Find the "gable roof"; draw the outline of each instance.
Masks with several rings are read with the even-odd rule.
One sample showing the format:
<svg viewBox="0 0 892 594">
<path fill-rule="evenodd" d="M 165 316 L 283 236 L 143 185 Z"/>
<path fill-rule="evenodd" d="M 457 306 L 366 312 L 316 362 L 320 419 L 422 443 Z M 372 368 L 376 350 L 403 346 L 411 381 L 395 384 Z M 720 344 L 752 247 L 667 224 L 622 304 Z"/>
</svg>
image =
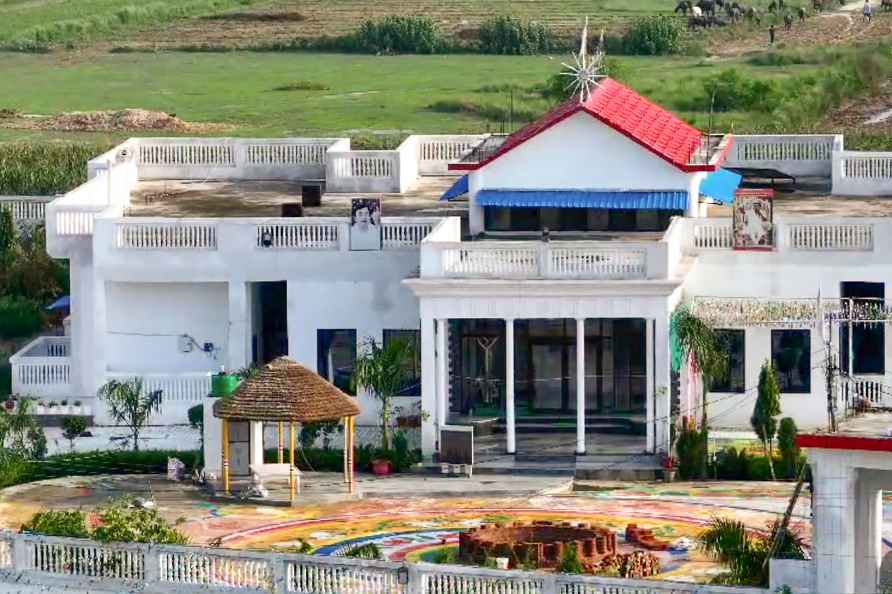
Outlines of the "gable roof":
<svg viewBox="0 0 892 594">
<path fill-rule="evenodd" d="M 458 163 L 450 165 L 450 169 L 479 169 L 565 119 L 579 112 L 584 112 L 632 140 L 677 168 L 686 172 L 715 170 L 716 164 L 691 164 L 691 157 L 700 146 L 704 134 L 665 109 L 647 99 L 628 87 L 610 78 L 604 78 L 584 103 L 572 98 L 546 113 L 541 118 L 510 135 L 493 155 L 477 163 Z"/>
</svg>

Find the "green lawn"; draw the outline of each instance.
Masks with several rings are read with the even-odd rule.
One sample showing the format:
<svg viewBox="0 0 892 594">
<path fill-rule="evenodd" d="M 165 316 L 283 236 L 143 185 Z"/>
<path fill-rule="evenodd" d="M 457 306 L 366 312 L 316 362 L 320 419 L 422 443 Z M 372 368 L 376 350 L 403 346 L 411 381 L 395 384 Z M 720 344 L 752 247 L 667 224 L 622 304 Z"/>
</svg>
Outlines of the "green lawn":
<svg viewBox="0 0 892 594">
<path fill-rule="evenodd" d="M 513 84 L 526 89 L 560 70 L 561 56 L 512 57 L 465 55 L 379 57 L 360 55 L 297 53 L 186 53 L 162 52 L 156 53 L 104 54 L 72 60 L 55 55 L 1 54 L 5 81 L 16 81 L 0 88 L 0 107 L 38 114 L 135 107 L 171 112 L 191 122 L 212 122 L 231 126 L 217 135 L 278 137 L 288 135 L 429 132 L 461 132 L 500 129 L 500 118 L 488 120 L 472 113 L 438 113 L 429 108 L 437 100 L 457 100 L 505 108 L 509 100 L 506 92 L 482 92 L 486 85 Z M 813 66 L 756 67 L 738 63 L 690 58 L 619 58 L 624 80 L 639 91 L 702 126 L 706 126 L 708 105 L 690 104 L 700 91 L 700 79 L 735 65 L 759 77 L 783 77 L 817 68 Z M 4 129 L 0 119 L 0 139 L 75 139 L 110 140 L 135 134 L 86 134 Z M 541 113 L 549 103 L 529 91 L 515 93 L 515 112 Z M 275 87 L 296 81 L 307 81 L 328 86 L 329 90 L 299 91 L 274 91 Z M 723 114 L 716 126 L 745 125 L 754 114 Z"/>
</svg>

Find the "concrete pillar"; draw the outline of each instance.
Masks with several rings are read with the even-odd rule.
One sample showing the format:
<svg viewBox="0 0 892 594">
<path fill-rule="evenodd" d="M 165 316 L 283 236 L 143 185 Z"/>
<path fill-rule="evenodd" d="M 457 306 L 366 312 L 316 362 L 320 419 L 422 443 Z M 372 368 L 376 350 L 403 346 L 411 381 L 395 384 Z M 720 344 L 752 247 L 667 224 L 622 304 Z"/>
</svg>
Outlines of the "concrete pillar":
<svg viewBox="0 0 892 594">
<path fill-rule="evenodd" d="M 248 365 L 252 361 L 251 344 L 251 323 L 250 306 L 251 300 L 249 296 L 250 284 L 243 281 L 229 281 L 228 286 L 228 317 L 227 346 L 225 356 L 225 366 L 227 370 L 236 370 Z"/>
<path fill-rule="evenodd" d="M 586 419 L 585 376 L 586 378 L 585 361 L 585 318 L 577 318 L 576 323 L 576 402 L 577 424 L 576 430 L 577 434 L 576 453 L 580 455 L 584 455 L 586 451 L 586 426 L 585 428 Z"/>
<path fill-rule="evenodd" d="M 203 409 L 203 442 L 205 471 L 220 477 L 222 473 L 222 459 L 221 455 L 222 431 L 222 421 L 213 415 L 213 405 L 219 399 L 210 397 L 206 397 L 202 399 Z"/>
<path fill-rule="evenodd" d="M 854 540 L 855 548 L 854 554 L 855 564 L 854 568 L 855 588 L 854 592 L 876 593 L 879 583 L 879 571 L 882 560 L 882 492 L 877 481 L 866 475 L 872 471 L 860 470 L 857 474 Z"/>
<path fill-rule="evenodd" d="M 649 370 L 648 376 L 653 375 L 652 382 L 649 378 L 648 410 L 647 437 L 648 451 L 655 453 L 669 453 L 670 374 L 669 318 L 668 313 L 653 320 L 652 329 L 648 331 L 653 347 L 648 353 L 647 358 L 649 363 L 653 352 L 652 375 Z"/>
<path fill-rule="evenodd" d="M 514 367 L 515 357 L 514 350 L 515 346 L 514 335 L 514 319 L 505 319 L 506 360 L 505 364 L 506 408 L 506 423 L 507 427 L 506 440 L 506 452 L 509 454 L 516 454 L 516 431 L 515 408 L 515 374 Z"/>
<path fill-rule="evenodd" d="M 655 381 L 655 365 L 656 361 L 654 327 L 654 320 L 650 319 L 646 319 L 646 340 L 645 353 L 646 375 L 646 424 L 647 428 L 646 441 L 646 448 L 648 452 L 654 452 L 656 443 L 655 410 L 656 410 Z"/>
<path fill-rule="evenodd" d="M 815 594 L 837 594 L 843 592 L 855 592 L 855 544 L 856 472 L 848 465 L 845 452 L 835 453 L 824 450 L 813 450 L 809 452 L 814 474 L 813 555 L 817 571 L 815 587 Z"/>
<path fill-rule="evenodd" d="M 263 465 L 263 451 L 264 447 L 263 422 L 250 422 L 249 437 L 250 442 L 249 447 L 249 463 L 253 471 L 259 470 L 259 467 Z"/>
<path fill-rule="evenodd" d="M 437 424 L 436 385 L 435 344 L 434 321 L 431 317 L 422 317 L 420 329 L 421 369 L 421 401 L 423 414 L 422 419 L 421 437 L 422 443 L 422 454 L 427 460 L 436 451 L 438 438 Z"/>
<path fill-rule="evenodd" d="M 108 339 L 107 330 L 107 292 L 105 280 L 98 276 L 94 276 L 92 285 L 93 289 L 92 300 L 93 307 L 92 352 L 86 354 L 87 360 L 92 362 L 91 373 L 86 385 L 90 395 L 95 395 L 97 391 L 105 382 L 105 377 L 107 372 L 106 343 Z M 100 405 L 99 410 L 104 412 L 104 407 Z"/>
<path fill-rule="evenodd" d="M 448 358 L 447 349 L 447 320 L 443 318 L 438 318 L 436 326 L 436 359 L 437 367 L 436 371 L 437 383 L 437 418 L 438 428 L 442 428 L 448 421 L 449 400 L 448 393 L 447 362 Z"/>
</svg>

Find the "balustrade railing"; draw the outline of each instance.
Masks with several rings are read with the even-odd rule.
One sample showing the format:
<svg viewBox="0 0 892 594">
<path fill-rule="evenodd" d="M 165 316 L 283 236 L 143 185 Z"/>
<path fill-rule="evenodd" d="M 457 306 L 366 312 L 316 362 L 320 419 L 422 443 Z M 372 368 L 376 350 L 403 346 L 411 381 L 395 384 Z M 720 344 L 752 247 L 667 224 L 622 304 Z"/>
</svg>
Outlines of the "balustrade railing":
<svg viewBox="0 0 892 594">
<path fill-rule="evenodd" d="M 92 592 L 149 591 L 198 591 L 221 594 L 229 592 L 287 594 L 605 594 L 767 594 L 767 590 L 664 581 L 593 577 L 539 572 L 496 570 L 464 566 L 437 565 L 425 563 L 410 564 L 342 558 L 164 545 L 124 544 L 104 544 L 93 541 L 4 532 L 0 537 L 0 584 L 24 580 L 33 585 L 40 585 L 45 577 L 53 588 L 88 589 Z"/>
<path fill-rule="evenodd" d="M 892 195 L 892 152 L 863 152 L 839 151 L 834 153 L 833 160 L 832 193 L 840 195 L 868 195 L 887 196 Z"/>
<path fill-rule="evenodd" d="M 314 250 L 338 250 L 340 245 L 340 230 L 341 224 L 339 220 L 334 221 L 311 219 L 300 221 L 280 221 L 264 223 L 256 225 L 256 244 L 258 248 Z"/>
<path fill-rule="evenodd" d="M 122 249 L 157 250 L 174 249 L 206 249 L 213 250 L 217 248 L 217 238 L 216 225 L 215 221 L 201 220 L 173 219 L 167 220 L 131 220 L 120 221 L 116 226 L 115 233 L 115 248 Z"/>
<path fill-rule="evenodd" d="M 868 224 L 785 224 L 788 235 L 788 246 L 793 249 L 802 250 L 847 250 L 868 251 L 873 249 L 873 225 Z"/>
<path fill-rule="evenodd" d="M 12 393 L 39 397 L 68 396 L 71 385 L 71 368 L 70 339 L 66 337 L 58 337 L 44 336 L 34 340 L 9 359 L 12 370 Z"/>
<path fill-rule="evenodd" d="M 327 143 L 276 142 L 268 141 L 266 142 L 251 142 L 246 147 L 246 162 L 251 165 L 262 165 L 266 166 L 277 165 L 324 165 Z"/>
<path fill-rule="evenodd" d="M 731 249 L 733 245 L 733 237 L 731 220 L 725 219 L 693 219 L 690 238 L 691 246 L 694 250 L 712 250 Z"/>
<path fill-rule="evenodd" d="M 7 210 L 11 213 L 14 223 L 23 224 L 29 224 L 42 223 L 45 219 L 45 213 L 46 205 L 54 198 L 42 196 L 0 196 L 0 210 Z"/>
<path fill-rule="evenodd" d="M 225 140 L 213 140 L 199 141 L 195 139 L 174 140 L 164 139 L 153 140 L 147 139 L 140 141 L 138 145 L 138 162 L 140 167 L 152 166 L 183 167 L 208 166 L 234 168 L 236 164 L 235 155 L 235 146 Z"/>
<path fill-rule="evenodd" d="M 385 220 L 382 224 L 382 246 L 384 250 L 416 247 L 421 243 L 425 236 L 431 232 L 437 221 L 433 220 L 416 222 L 409 220 L 401 222 L 389 222 Z"/>
<path fill-rule="evenodd" d="M 631 249 L 610 249 L 581 247 L 577 248 L 561 248 L 557 247 L 550 250 L 549 269 L 546 276 L 558 278 L 632 279 L 645 277 L 647 270 L 646 251 Z"/>
<path fill-rule="evenodd" d="M 143 379 L 144 391 L 149 392 L 160 390 L 162 394 L 162 407 L 166 404 L 179 402 L 194 403 L 199 402 L 210 393 L 211 383 L 211 372 L 188 372 L 167 374 L 134 372 L 112 372 L 107 374 L 107 379 L 125 380 L 137 377 Z"/>
<path fill-rule="evenodd" d="M 813 176 L 830 177 L 833 152 L 842 148 L 842 135 L 734 135 L 733 146 L 724 165 L 730 167 L 773 169 L 794 176 Z"/>
</svg>

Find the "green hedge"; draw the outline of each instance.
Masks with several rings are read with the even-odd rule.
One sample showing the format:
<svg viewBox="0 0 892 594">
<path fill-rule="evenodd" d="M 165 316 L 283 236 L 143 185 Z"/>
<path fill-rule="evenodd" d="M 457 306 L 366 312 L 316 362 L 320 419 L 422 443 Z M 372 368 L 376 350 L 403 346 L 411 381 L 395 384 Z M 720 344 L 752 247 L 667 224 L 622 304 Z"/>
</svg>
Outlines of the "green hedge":
<svg viewBox="0 0 892 594">
<path fill-rule="evenodd" d="M 716 452 L 715 461 L 709 468 L 709 478 L 714 477 L 723 480 L 735 480 L 768 481 L 772 480 L 767 457 L 763 455 L 752 455 L 744 449 L 738 450 L 732 446 Z M 799 467 L 807 462 L 806 458 L 800 454 L 795 465 L 791 465 L 789 473 L 778 472 L 778 478 L 794 478 L 798 471 Z M 781 459 L 775 456 L 774 463 L 776 470 L 784 468 Z"/>
<path fill-rule="evenodd" d="M 35 301 L 20 297 L 5 296 L 0 298 L 0 339 L 10 339 L 28 337 L 38 332 L 43 326 L 45 317 L 43 309 L 40 304 Z"/>
<path fill-rule="evenodd" d="M 85 163 L 90 159 L 108 150 L 111 146 L 95 144 L 62 144 L 18 142 L 16 143 L 0 143 L 0 195 L 50 195 L 67 192 L 87 180 Z"/>
<path fill-rule="evenodd" d="M 517 18 L 503 15 L 491 18 L 481 23 L 479 33 L 479 49 L 481 53 L 490 54 L 515 55 L 522 55 L 545 54 L 555 49 L 555 37 L 551 30 L 544 24 L 533 21 L 523 21 Z"/>
</svg>

